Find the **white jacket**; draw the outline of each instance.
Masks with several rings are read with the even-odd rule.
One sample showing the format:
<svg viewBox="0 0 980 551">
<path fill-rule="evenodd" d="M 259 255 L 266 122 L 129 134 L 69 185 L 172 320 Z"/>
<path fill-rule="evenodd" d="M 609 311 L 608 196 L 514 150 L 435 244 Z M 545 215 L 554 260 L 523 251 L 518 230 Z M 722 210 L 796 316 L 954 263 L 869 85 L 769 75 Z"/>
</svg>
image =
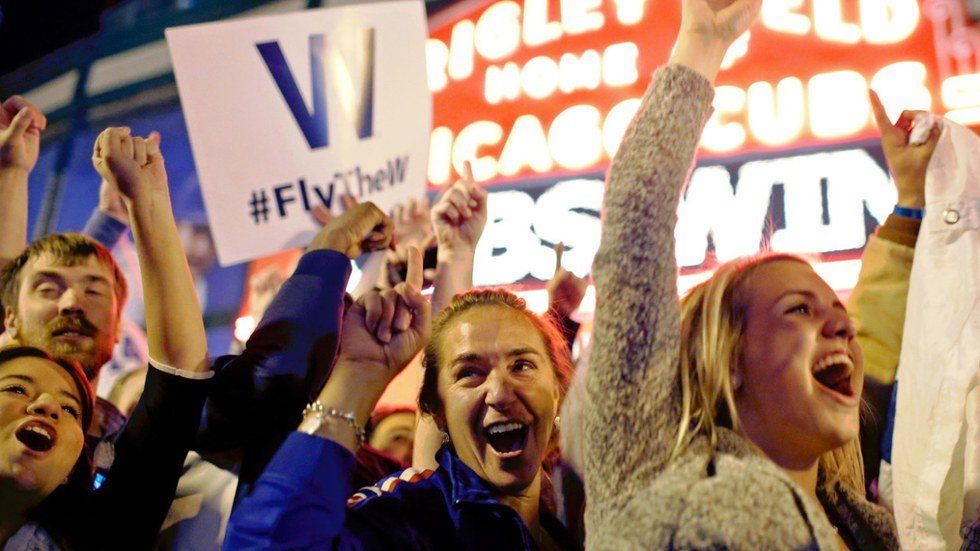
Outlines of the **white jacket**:
<svg viewBox="0 0 980 551">
<path fill-rule="evenodd" d="M 926 185 L 926 212 L 917 242 L 911 277 L 900 363 L 892 457 L 893 503 L 901 543 L 904 549 L 958 549 L 961 544 L 960 530 L 980 516 L 980 463 L 978 429 L 980 422 L 980 262 L 980 139 L 969 130 L 948 120 L 943 120 L 943 131 L 928 170 Z"/>
</svg>

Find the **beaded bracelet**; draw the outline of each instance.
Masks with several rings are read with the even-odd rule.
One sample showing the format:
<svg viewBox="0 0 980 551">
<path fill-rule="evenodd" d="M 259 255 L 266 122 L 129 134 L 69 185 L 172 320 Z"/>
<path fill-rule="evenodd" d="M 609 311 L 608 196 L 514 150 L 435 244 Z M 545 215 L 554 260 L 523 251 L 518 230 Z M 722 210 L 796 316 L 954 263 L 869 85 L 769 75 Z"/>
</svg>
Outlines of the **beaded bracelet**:
<svg viewBox="0 0 980 551">
<path fill-rule="evenodd" d="M 354 414 L 351 412 L 343 412 L 334 408 L 327 408 L 318 400 L 308 404 L 303 411 L 303 417 L 312 414 L 316 417 L 318 424 L 323 422 L 325 417 L 333 417 L 347 422 L 353 430 L 361 447 L 366 443 L 366 432 L 356 421 Z"/>
</svg>

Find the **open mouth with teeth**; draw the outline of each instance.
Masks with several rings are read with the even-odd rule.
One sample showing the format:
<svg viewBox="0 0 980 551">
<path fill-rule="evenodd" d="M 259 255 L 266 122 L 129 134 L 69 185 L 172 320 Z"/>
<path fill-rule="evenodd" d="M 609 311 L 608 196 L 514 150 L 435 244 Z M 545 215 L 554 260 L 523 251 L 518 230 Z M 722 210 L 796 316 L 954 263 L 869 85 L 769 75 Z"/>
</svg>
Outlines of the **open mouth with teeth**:
<svg viewBox="0 0 980 551">
<path fill-rule="evenodd" d="M 507 458 L 515 457 L 521 454 L 526 446 L 529 430 L 529 426 L 519 422 L 503 422 L 492 424 L 484 428 L 484 434 L 490 446 L 500 457 Z"/>
<path fill-rule="evenodd" d="M 29 449 L 36 452 L 47 452 L 54 446 L 55 440 L 55 436 L 48 428 L 36 423 L 30 423 L 15 432 L 15 437 Z"/>
<path fill-rule="evenodd" d="M 817 362 L 812 372 L 814 377 L 819 384 L 826 389 L 849 398 L 854 397 L 855 393 L 851 382 L 853 370 L 853 364 L 848 356 L 844 354 L 834 354 L 824 358 Z"/>
</svg>

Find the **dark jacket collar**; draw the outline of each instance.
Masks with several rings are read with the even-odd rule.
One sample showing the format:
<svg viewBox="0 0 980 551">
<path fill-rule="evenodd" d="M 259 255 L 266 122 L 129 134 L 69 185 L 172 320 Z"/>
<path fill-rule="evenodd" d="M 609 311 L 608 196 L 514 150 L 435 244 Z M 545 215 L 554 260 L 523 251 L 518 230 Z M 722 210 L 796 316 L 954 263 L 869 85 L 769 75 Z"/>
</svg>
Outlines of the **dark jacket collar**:
<svg viewBox="0 0 980 551">
<path fill-rule="evenodd" d="M 448 483 L 441 484 L 444 493 L 448 488 L 448 497 L 449 513 L 458 529 L 462 522 L 461 518 L 464 513 L 465 505 L 476 505 L 483 509 L 492 508 L 497 510 L 505 517 L 511 517 L 515 527 L 520 532 L 525 548 L 530 549 L 535 548 L 532 536 L 515 510 L 499 502 L 492 496 L 484 481 L 456 455 L 448 443 L 437 452 L 436 458 L 440 467 L 436 472 L 440 479 Z M 581 549 L 582 547 L 559 520 L 552 516 L 542 501 L 540 512 L 542 526 L 560 546 L 566 549 Z M 470 542 L 472 549 L 484 548 L 488 541 L 484 536 Z M 465 541 L 475 535 L 460 533 Z"/>
<path fill-rule="evenodd" d="M 463 503 L 469 503 L 485 505 L 501 505 L 491 494 L 481 478 L 458 457 L 449 445 L 444 445 L 437 453 L 436 457 L 441 469 L 449 479 L 450 504 L 455 507 Z"/>
</svg>

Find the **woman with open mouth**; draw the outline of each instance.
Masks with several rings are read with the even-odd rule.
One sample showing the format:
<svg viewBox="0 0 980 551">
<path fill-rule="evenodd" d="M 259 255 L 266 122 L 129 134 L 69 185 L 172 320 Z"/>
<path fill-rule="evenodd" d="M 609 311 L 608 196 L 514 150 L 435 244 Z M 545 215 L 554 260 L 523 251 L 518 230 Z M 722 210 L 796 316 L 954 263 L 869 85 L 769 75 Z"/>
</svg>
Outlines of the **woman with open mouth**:
<svg viewBox="0 0 980 551">
<path fill-rule="evenodd" d="M 184 459 L 197 433 L 211 377 L 204 324 L 173 216 L 158 135 L 143 138 L 131 135 L 130 128 L 108 128 L 98 137 L 93 160 L 105 180 L 120 191 L 128 211 L 137 249 L 146 304 L 146 326 L 150 358 L 143 395 L 113 446 L 106 453 L 115 455 L 108 470 L 98 483 L 93 479 L 92 460 L 84 442 L 93 421 L 93 389 L 80 365 L 55 359 L 39 348 L 11 347 L 0 349 L 0 547 L 9 550 L 56 551 L 60 550 L 149 549 L 156 538 L 174 495 Z"/>
<path fill-rule="evenodd" d="M 678 201 L 714 96 L 712 83 L 729 45 L 746 31 L 761 7 L 761 0 L 682 0 L 682 28 L 669 64 L 659 69 L 612 163 L 604 200 L 603 239 L 593 267 L 597 304 L 587 384 L 590 406 L 585 412 L 585 482 L 589 503 L 586 511 L 587 545 L 597 549 L 895 549 L 899 545 L 892 514 L 866 500 L 857 442 L 864 364 L 856 326 L 831 287 L 803 259 L 779 253 L 726 262 L 678 303 L 674 231 Z M 873 98 L 888 160 L 896 176 L 900 207 L 924 181 L 924 170 L 939 135 L 920 150 L 911 150 L 907 138 L 896 147 L 888 118 Z M 889 265 L 888 246 L 875 236 L 865 249 L 865 271 L 853 294 L 869 295 L 871 266 L 877 266 L 878 302 L 904 304 L 898 291 L 909 274 Z M 879 331 L 895 322 L 868 318 L 865 325 Z"/>
<path fill-rule="evenodd" d="M 568 381 L 569 361 L 565 340 L 552 324 L 527 310 L 523 300 L 505 291 L 473 291 L 457 296 L 430 326 L 429 305 L 418 291 L 421 285 L 421 256 L 413 247 L 410 257 L 408 281 L 391 290 L 362 297 L 345 318 L 339 358 L 318 400 L 307 408 L 304 421 L 282 446 L 249 497 L 232 513 L 225 549 L 363 548 L 368 549 L 572 549 L 580 547 L 541 503 L 545 476 L 542 464 L 557 441 L 558 409 Z M 434 470 L 407 469 L 357 493 L 348 501 L 354 461 L 352 452 L 363 442 L 363 425 L 387 384 L 426 345 L 420 407 L 433 416 L 445 436 Z"/>
<path fill-rule="evenodd" d="M 88 455 L 83 452 L 85 444 L 84 436 L 93 421 L 94 392 L 80 366 L 72 362 L 56 360 L 40 349 L 23 346 L 0 348 L 0 504 L 0 547 L 12 549 L 30 548 L 27 543 L 38 541 L 58 542 L 64 547 L 63 535 L 51 527 L 52 515 L 72 496 L 84 492 L 91 486 L 92 466 Z"/>
</svg>

